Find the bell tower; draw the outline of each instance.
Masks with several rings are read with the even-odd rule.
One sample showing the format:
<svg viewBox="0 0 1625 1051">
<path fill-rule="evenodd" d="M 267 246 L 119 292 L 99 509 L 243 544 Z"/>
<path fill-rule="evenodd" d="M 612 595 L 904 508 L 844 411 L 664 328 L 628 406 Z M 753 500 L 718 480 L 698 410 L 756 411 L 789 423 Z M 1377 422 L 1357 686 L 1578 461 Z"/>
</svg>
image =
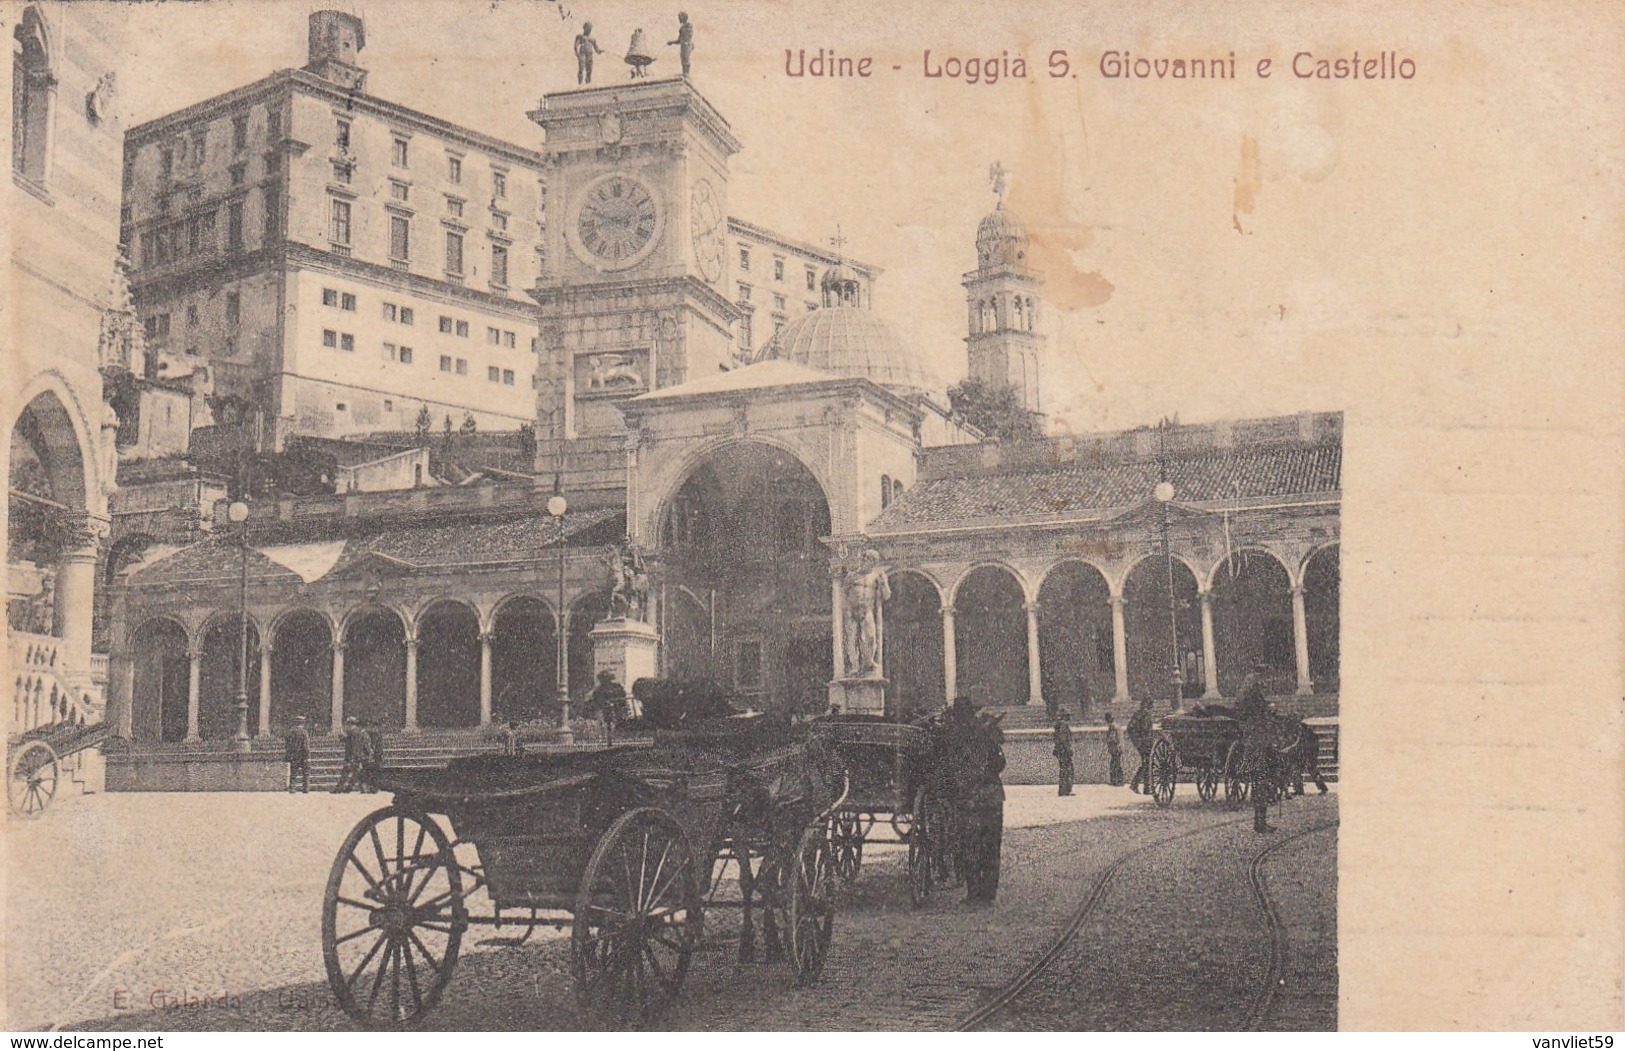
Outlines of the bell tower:
<svg viewBox="0 0 1625 1051">
<path fill-rule="evenodd" d="M 997 163 L 990 173 L 998 204 L 978 225 L 976 241 L 978 269 L 964 275 L 968 312 L 968 377 L 987 386 L 1014 388 L 1023 407 L 1034 414 L 1041 412 L 1040 358 L 1045 342 L 1040 320 L 1042 278 L 1027 266 L 1028 238 L 1020 221 L 1005 207 L 1006 173 Z"/>
<path fill-rule="evenodd" d="M 539 305 L 538 437 L 561 438 L 608 436 L 625 430 L 618 405 L 639 394 L 714 373 L 731 363 L 731 327 L 741 312 L 726 295 L 728 160 L 740 147 L 723 118 L 685 77 L 566 91 L 548 95 L 530 117 L 545 130 L 543 156 L 547 217 L 543 234 L 544 266 L 533 296 Z"/>
</svg>

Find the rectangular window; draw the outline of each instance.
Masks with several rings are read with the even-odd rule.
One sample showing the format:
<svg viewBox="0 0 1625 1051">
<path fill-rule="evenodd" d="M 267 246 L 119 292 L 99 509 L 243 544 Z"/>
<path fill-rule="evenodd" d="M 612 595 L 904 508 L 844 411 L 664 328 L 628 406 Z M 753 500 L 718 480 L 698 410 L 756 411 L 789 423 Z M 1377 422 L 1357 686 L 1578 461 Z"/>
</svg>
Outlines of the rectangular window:
<svg viewBox="0 0 1625 1051">
<path fill-rule="evenodd" d="M 448 214 L 453 217 L 460 218 L 464 215 L 464 202 L 460 199 L 452 197 L 446 197 L 446 206 Z"/>
<path fill-rule="evenodd" d="M 739 250 L 739 269 L 747 273 L 750 269 L 751 254 L 748 248 L 741 247 Z"/>
<path fill-rule="evenodd" d="M 470 327 L 468 322 L 463 320 L 458 320 L 455 327 L 456 335 L 460 337 L 467 338 L 470 333 Z"/>
<path fill-rule="evenodd" d="M 341 295 L 340 306 L 342 310 L 353 312 L 357 311 L 357 299 L 355 295 L 350 293 L 344 293 Z"/>
<path fill-rule="evenodd" d="M 457 375 L 467 375 L 467 363 L 466 359 L 457 358 L 456 361 L 456 368 L 455 370 Z"/>
<path fill-rule="evenodd" d="M 500 199 L 506 197 L 506 172 L 499 170 L 493 170 L 492 175 L 493 197 Z"/>
<path fill-rule="evenodd" d="M 263 240 L 267 242 L 275 240 L 280 235 L 280 210 L 281 196 L 273 189 L 268 189 L 264 197 L 264 219 Z"/>
<path fill-rule="evenodd" d="M 451 155 L 448 159 L 448 178 L 451 183 L 460 185 L 462 177 L 462 162 L 460 158 Z"/>
<path fill-rule="evenodd" d="M 341 412 L 347 411 L 347 404 L 342 402 L 338 402 L 335 406 L 336 411 Z"/>
<path fill-rule="evenodd" d="M 509 369 L 504 369 L 502 374 L 503 378 L 502 381 L 504 385 L 515 386 L 515 374 L 513 370 Z"/>
<path fill-rule="evenodd" d="M 398 309 L 396 304 L 386 302 L 382 304 L 382 315 L 383 319 L 389 322 L 394 322 L 398 320 Z"/>
<path fill-rule="evenodd" d="M 382 346 L 384 360 L 394 362 L 398 360 L 398 350 L 396 344 L 385 342 Z"/>
<path fill-rule="evenodd" d="M 334 330 L 323 330 L 323 346 L 329 348 L 337 348 L 337 339 L 338 333 Z"/>
<path fill-rule="evenodd" d="M 413 348 L 406 346 L 399 347 L 399 362 L 402 364 L 411 364 L 413 361 Z"/>
<path fill-rule="evenodd" d="M 445 268 L 448 273 L 460 275 L 463 271 L 463 235 L 449 231 L 446 235 L 445 248 Z"/>
<path fill-rule="evenodd" d="M 405 325 L 409 326 L 414 324 L 415 314 L 413 308 L 403 306 L 400 310 L 400 322 Z"/>
<path fill-rule="evenodd" d="M 240 325 L 241 305 L 240 295 L 234 291 L 226 294 L 225 303 L 225 314 L 228 327 L 234 328 Z"/>
<path fill-rule="evenodd" d="M 340 350 L 347 352 L 354 352 L 355 340 L 353 334 L 341 334 L 340 341 Z"/>
<path fill-rule="evenodd" d="M 349 150 L 351 143 L 351 121 L 341 119 L 337 121 L 335 144 L 339 150 Z"/>
<path fill-rule="evenodd" d="M 391 216 L 390 258 L 394 261 L 404 262 L 409 260 L 409 249 L 410 245 L 409 230 L 409 219 L 399 216 Z"/>
<path fill-rule="evenodd" d="M 786 309 L 786 301 L 784 296 L 775 294 L 773 297 L 773 304 L 775 309 L 781 311 Z"/>
<path fill-rule="evenodd" d="M 516 334 L 511 331 L 504 331 L 504 346 L 509 349 L 516 349 Z"/>
<path fill-rule="evenodd" d="M 495 366 L 488 366 L 488 381 L 494 383 L 499 383 L 501 373 L 499 368 Z"/>
<path fill-rule="evenodd" d="M 248 125 L 248 118 L 245 114 L 233 118 L 232 127 L 233 150 L 243 150 L 247 147 Z"/>
<path fill-rule="evenodd" d="M 812 268 L 807 268 L 805 275 L 805 283 L 807 292 L 816 291 L 816 271 Z"/>
<path fill-rule="evenodd" d="M 488 342 L 493 346 L 501 346 L 501 330 L 494 327 L 488 327 Z"/>
<path fill-rule="evenodd" d="M 751 298 L 752 289 L 750 285 L 738 283 L 738 299 L 742 302 L 749 302 Z"/>
<path fill-rule="evenodd" d="M 332 200 L 331 205 L 331 224 L 330 239 L 335 243 L 349 245 L 351 238 L 351 223 L 352 207 L 351 202 L 340 200 Z"/>
<path fill-rule="evenodd" d="M 390 192 L 393 199 L 399 201 L 408 201 L 410 188 L 407 183 L 392 180 Z"/>
<path fill-rule="evenodd" d="M 748 351 L 752 349 L 752 331 L 751 320 L 748 316 L 740 319 L 739 326 L 739 341 L 742 349 Z"/>
<path fill-rule="evenodd" d="M 781 282 L 784 280 L 785 270 L 785 262 L 783 258 L 775 258 L 774 263 L 774 279 Z"/>
<path fill-rule="evenodd" d="M 244 213 L 243 204 L 239 201 L 228 205 L 228 250 L 236 252 L 243 250 L 243 223 Z"/>
<path fill-rule="evenodd" d="M 333 182 L 340 185 L 349 185 L 352 180 L 352 166 L 340 163 L 333 163 Z"/>
<path fill-rule="evenodd" d="M 439 332 L 443 334 L 452 334 L 454 330 L 454 323 L 453 319 L 447 316 L 441 316 L 439 319 Z"/>
<path fill-rule="evenodd" d="M 498 212 L 491 212 L 491 225 L 492 229 L 498 232 L 506 232 L 508 225 L 508 218 L 505 214 Z"/>
<path fill-rule="evenodd" d="M 396 168 L 408 168 L 408 143 L 405 138 L 395 137 L 392 142 L 392 163 Z"/>
<path fill-rule="evenodd" d="M 337 307 L 339 302 L 339 294 L 336 289 L 324 288 L 322 291 L 322 305 L 325 307 Z"/>
<path fill-rule="evenodd" d="M 452 358 L 447 355 L 441 355 L 439 359 L 439 370 L 448 373 L 452 371 Z"/>
<path fill-rule="evenodd" d="M 386 412 L 392 412 L 394 409 L 394 404 L 392 399 L 384 399 L 383 405 Z"/>
<path fill-rule="evenodd" d="M 491 284 L 500 287 L 506 287 L 509 283 L 508 250 L 504 245 L 492 245 L 491 272 Z"/>
</svg>

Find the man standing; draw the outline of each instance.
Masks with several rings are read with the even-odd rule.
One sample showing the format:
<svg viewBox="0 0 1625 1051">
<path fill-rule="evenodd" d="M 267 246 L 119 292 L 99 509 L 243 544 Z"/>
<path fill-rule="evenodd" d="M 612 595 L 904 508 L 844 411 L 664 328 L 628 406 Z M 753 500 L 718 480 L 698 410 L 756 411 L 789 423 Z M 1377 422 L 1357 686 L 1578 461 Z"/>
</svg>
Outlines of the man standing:
<svg viewBox="0 0 1625 1051">
<path fill-rule="evenodd" d="M 674 45 L 679 46 L 682 75 L 687 78 L 690 73 L 691 56 L 693 51 L 693 26 L 689 21 L 686 12 L 678 12 L 679 28 L 677 39 L 668 43 L 668 46 Z"/>
<path fill-rule="evenodd" d="M 1148 777 L 1148 758 L 1152 746 L 1153 722 L 1150 699 L 1143 697 L 1128 723 L 1127 736 L 1139 755 L 1139 766 L 1129 786 L 1133 792 L 1150 791 Z"/>
<path fill-rule="evenodd" d="M 305 716 L 296 716 L 292 727 L 288 732 L 285 739 L 285 756 L 289 769 L 289 777 L 287 790 L 290 794 L 296 791 L 295 784 L 300 783 L 299 791 L 309 794 L 309 771 L 310 745 Z"/>
<path fill-rule="evenodd" d="M 1255 668 L 1244 680 L 1235 710 L 1241 731 L 1243 748 L 1242 773 L 1250 780 L 1256 833 L 1269 833 L 1277 830 L 1267 823 L 1267 808 L 1274 799 L 1276 785 L 1272 776 L 1273 720 L 1269 702 L 1259 682 L 1259 669 Z"/>
<path fill-rule="evenodd" d="M 1053 731 L 1053 753 L 1058 763 L 1058 796 L 1069 796 L 1073 794 L 1074 764 L 1072 729 L 1065 712 L 1061 711 L 1057 716 Z"/>
<path fill-rule="evenodd" d="M 1105 714 L 1106 744 L 1109 760 L 1109 773 L 1108 780 L 1110 785 L 1115 787 L 1123 785 L 1122 751 L 1123 750 L 1121 733 L 1115 724 L 1111 712 Z"/>
<path fill-rule="evenodd" d="M 594 54 L 603 54 L 602 50 L 591 36 L 592 23 L 584 23 L 581 33 L 574 40 L 574 51 L 578 61 L 578 85 L 590 84 L 592 80 Z"/>
<path fill-rule="evenodd" d="M 606 728 L 606 735 L 612 739 L 613 731 L 625 717 L 627 696 L 624 688 L 616 679 L 613 671 L 606 669 L 598 673 L 597 684 L 588 697 L 588 711 L 597 713 Z"/>
<path fill-rule="evenodd" d="M 363 767 L 370 761 L 370 739 L 360 726 L 357 717 L 351 716 L 345 719 L 344 752 L 343 766 L 339 780 L 333 790 L 334 794 L 358 790 Z"/>
<path fill-rule="evenodd" d="M 1002 841 L 1004 791 L 1000 775 L 1006 763 L 1002 750 L 1002 734 L 995 721 L 979 717 L 968 698 L 958 697 L 942 723 L 947 747 L 945 756 L 952 779 L 953 807 L 957 814 L 956 869 L 967 885 L 966 904 L 989 904 L 995 899 L 998 884 Z"/>
</svg>

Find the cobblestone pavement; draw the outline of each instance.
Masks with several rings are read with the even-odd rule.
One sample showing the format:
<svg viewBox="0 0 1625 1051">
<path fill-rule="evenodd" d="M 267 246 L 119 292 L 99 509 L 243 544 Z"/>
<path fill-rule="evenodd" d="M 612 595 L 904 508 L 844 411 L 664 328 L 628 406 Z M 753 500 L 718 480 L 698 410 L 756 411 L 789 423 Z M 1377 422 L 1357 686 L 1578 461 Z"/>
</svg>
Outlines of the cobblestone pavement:
<svg viewBox="0 0 1625 1051">
<path fill-rule="evenodd" d="M 82 1029 L 346 1029 L 351 1023 L 331 1002 L 321 962 L 319 920 L 323 886 L 337 846 L 359 817 L 388 801 L 385 796 L 131 794 L 72 800 L 39 821 L 7 827 L 7 945 L 31 950 L 7 952 L 8 1027 Z M 909 907 L 900 847 L 870 848 L 860 879 L 843 897 L 827 971 L 816 986 L 797 990 L 786 967 L 736 963 L 736 915 L 720 910 L 707 920 L 708 945 L 696 958 L 683 999 L 666 1023 L 676 1029 L 950 1029 L 987 1001 L 1058 938 L 1102 871 L 1124 855 L 1153 841 L 1195 830 L 1185 854 L 1155 848 L 1123 866 L 1115 888 L 1152 880 L 1163 892 L 1114 898 L 1079 938 L 1098 955 L 1103 940 L 1122 940 L 1112 970 L 1145 958 L 1147 988 L 1167 982 L 1166 960 L 1137 946 L 1181 941 L 1197 947 L 1186 958 L 1224 969 L 1246 953 L 1268 953 L 1268 933 L 1247 895 L 1246 858 L 1257 848 L 1242 816 L 1183 797 L 1165 812 L 1121 789 L 1082 785 L 1077 796 L 1062 800 L 1043 787 L 1011 788 L 1000 898 L 992 908 L 967 908 L 950 892 L 919 911 Z M 564 936 L 540 930 L 523 946 L 502 945 L 496 931 L 471 930 L 446 995 L 425 1029 L 577 1029 L 591 1027 L 574 1009 Z M 1273 1007 L 1280 1021 L 1309 1027 L 1335 1004 L 1335 938 L 1326 870 L 1334 833 L 1308 836 L 1273 854 L 1266 875 L 1291 944 L 1282 973 L 1321 983 L 1306 997 L 1278 994 Z M 1063 1025 L 1144 1027 L 1138 1015 L 1088 1001 L 1112 994 L 1112 983 L 1084 966 L 1055 995 L 1079 1008 Z M 1335 797 L 1288 805 L 1284 819 L 1293 830 L 1336 817 Z M 1203 1028 L 1206 1000 L 1198 995 L 1155 1017 L 1175 1028 Z M 1020 1012 L 998 1022 L 998 1028 L 1035 1028 Z M 1241 903 L 1221 917 L 1214 897 Z M 1229 871 L 1241 868 L 1241 887 L 1232 895 Z M 1160 913 L 1159 924 L 1141 926 L 1147 908 Z M 1166 1002 L 1150 990 L 1139 1001 Z M 1195 974 L 1175 968 L 1187 986 Z"/>
</svg>

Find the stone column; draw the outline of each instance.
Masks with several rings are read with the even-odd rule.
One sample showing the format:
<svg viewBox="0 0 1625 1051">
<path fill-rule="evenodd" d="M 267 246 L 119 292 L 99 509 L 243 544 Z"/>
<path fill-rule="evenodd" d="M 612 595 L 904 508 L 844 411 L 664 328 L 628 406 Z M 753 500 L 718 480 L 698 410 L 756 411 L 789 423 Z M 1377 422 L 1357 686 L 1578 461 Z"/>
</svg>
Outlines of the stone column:
<svg viewBox="0 0 1625 1051">
<path fill-rule="evenodd" d="M 832 595 L 833 669 L 833 678 L 839 680 L 846 676 L 844 645 L 844 609 L 840 576 L 836 575 L 831 582 Z"/>
<path fill-rule="evenodd" d="M 1212 611 L 1212 588 L 1207 588 L 1199 591 L 1205 686 L 1203 697 L 1207 699 L 1219 698 L 1220 695 Z"/>
<path fill-rule="evenodd" d="M 1126 599 L 1118 594 L 1109 598 L 1112 614 L 1113 652 L 1115 685 L 1114 702 L 1127 702 L 1129 698 L 1126 653 L 1126 634 L 1125 613 Z"/>
<path fill-rule="evenodd" d="M 416 732 L 418 728 L 417 723 L 417 660 L 418 638 L 415 631 L 409 631 L 405 637 L 406 661 L 405 696 L 405 719 L 403 729 L 407 732 Z"/>
<path fill-rule="evenodd" d="M 90 672 L 95 581 L 99 545 L 106 532 L 106 522 L 86 516 L 72 523 L 71 534 L 72 548 L 62 555 L 57 567 L 54 601 L 55 630 L 62 641 L 61 650 L 64 665 L 62 669 L 68 677 L 87 676 Z"/>
<path fill-rule="evenodd" d="M 491 668 L 493 632 L 482 631 L 479 636 L 481 649 L 480 666 L 480 695 L 479 724 L 483 727 L 489 726 L 492 718 L 492 672 Z"/>
<path fill-rule="evenodd" d="M 341 736 L 343 732 L 344 688 L 344 658 L 345 642 L 337 641 L 332 646 L 331 724 L 330 731 L 334 736 Z"/>
<path fill-rule="evenodd" d="M 258 705 L 259 719 L 259 732 L 257 736 L 261 738 L 268 738 L 272 736 L 270 723 L 271 706 L 272 645 L 269 639 L 261 640 L 260 655 L 259 701 Z"/>
<path fill-rule="evenodd" d="M 1038 622 L 1038 604 L 1034 602 L 1025 603 L 1027 638 L 1027 647 L 1029 670 L 1029 694 L 1028 705 L 1043 706 L 1042 684 Z"/>
<path fill-rule="evenodd" d="M 1313 693 L 1310 671 L 1304 592 L 1301 582 L 1291 588 L 1297 680 L 1296 695 L 1308 695 Z"/>
<path fill-rule="evenodd" d="M 951 705 L 957 694 L 957 668 L 954 611 L 953 606 L 944 606 L 941 611 L 943 620 L 944 644 L 944 687 L 947 704 Z"/>
<path fill-rule="evenodd" d="M 198 649 L 189 649 L 187 654 L 189 665 L 187 722 L 187 741 L 200 741 L 199 726 L 200 680 L 202 651 Z"/>
</svg>

